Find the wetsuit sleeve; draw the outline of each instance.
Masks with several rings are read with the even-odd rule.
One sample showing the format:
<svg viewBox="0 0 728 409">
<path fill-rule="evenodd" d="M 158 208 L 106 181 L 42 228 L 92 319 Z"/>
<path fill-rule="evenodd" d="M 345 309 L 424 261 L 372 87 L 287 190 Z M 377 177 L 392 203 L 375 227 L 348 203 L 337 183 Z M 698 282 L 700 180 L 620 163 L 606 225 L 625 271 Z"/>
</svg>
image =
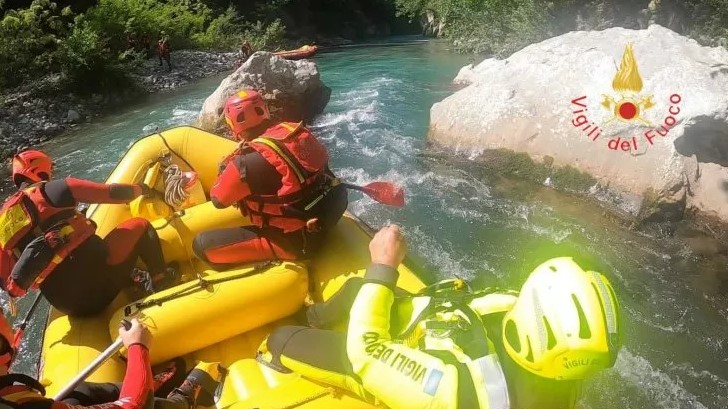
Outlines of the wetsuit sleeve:
<svg viewBox="0 0 728 409">
<path fill-rule="evenodd" d="M 372 264 L 366 272 L 364 283 L 356 297 L 351 310 L 347 336 L 347 354 L 355 374 L 360 378 L 364 388 L 392 409 L 402 409 L 414 407 L 441 408 L 457 408 L 457 370 L 454 366 L 446 364 L 441 360 L 425 352 L 394 342 L 389 335 L 390 313 L 394 300 L 394 288 L 398 275 L 397 271 L 389 266 Z"/>
<path fill-rule="evenodd" d="M 216 208 L 224 208 L 228 207 L 250 195 L 251 191 L 249 184 L 244 180 L 244 176 L 236 165 L 234 160 L 230 160 L 225 167 L 223 171 L 218 177 L 210 192 L 211 200 Z"/>
<path fill-rule="evenodd" d="M 88 406 L 72 405 L 61 402 L 52 402 L 51 409 L 149 409 L 153 408 L 153 377 L 150 366 L 148 349 L 140 344 L 134 344 L 129 347 L 126 374 L 117 400 L 112 402 Z"/>
<path fill-rule="evenodd" d="M 78 202 L 91 203 L 107 203 L 114 204 L 127 203 L 142 194 L 142 190 L 140 185 L 125 184 L 106 184 L 68 177 L 67 179 L 50 181 L 44 185 L 44 193 L 50 204 L 56 207 L 74 207 Z"/>
<path fill-rule="evenodd" d="M 148 348 L 140 344 L 134 344 L 129 347 L 126 374 L 121 388 L 119 400 L 117 402 L 125 409 L 139 409 L 144 407 L 147 400 L 152 398 L 153 394 L 153 377 L 150 364 Z"/>
</svg>

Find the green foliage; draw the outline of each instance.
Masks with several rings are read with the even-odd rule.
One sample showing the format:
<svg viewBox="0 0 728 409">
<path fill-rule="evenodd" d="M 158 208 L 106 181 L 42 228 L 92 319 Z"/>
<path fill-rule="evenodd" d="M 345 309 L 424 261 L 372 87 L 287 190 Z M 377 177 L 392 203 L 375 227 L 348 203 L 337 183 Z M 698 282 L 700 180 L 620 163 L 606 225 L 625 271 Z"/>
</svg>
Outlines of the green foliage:
<svg viewBox="0 0 728 409">
<path fill-rule="evenodd" d="M 79 78 L 88 72 L 104 66 L 104 58 L 109 51 L 105 48 L 105 44 L 103 40 L 96 31 L 91 28 L 87 21 L 79 18 L 71 33 L 65 41 L 63 45 L 64 50 L 62 63 L 63 68 L 74 74 L 78 73 Z"/>
<path fill-rule="evenodd" d="M 429 14 L 438 20 L 446 22 L 444 35 L 452 40 L 457 49 L 466 52 L 483 53 L 503 55 L 508 54 L 542 37 L 548 9 L 546 2 L 539 0 L 395 0 L 398 14 L 413 19 L 425 14 Z"/>
<path fill-rule="evenodd" d="M 679 31 L 683 27 L 687 33 L 701 42 L 710 45 L 720 45 L 728 48 L 728 5 L 725 0 L 695 0 L 677 1 L 664 1 L 655 13 L 659 23 Z"/>
<path fill-rule="evenodd" d="M 290 0 L 266 0 L 268 1 L 254 2 L 254 6 L 250 8 L 251 12 L 246 12 L 242 14 L 247 21 L 261 21 L 265 24 L 277 20 L 282 9 L 292 1 Z"/>
<path fill-rule="evenodd" d="M 262 50 L 275 51 L 277 47 L 283 43 L 285 35 L 285 27 L 279 19 L 275 19 L 271 24 L 264 26 L 262 22 L 258 21 L 254 24 L 248 25 L 245 29 L 242 37 L 248 41 L 249 41 L 254 50 Z"/>
<path fill-rule="evenodd" d="M 165 36 L 171 49 L 198 48 L 221 50 L 238 50 L 244 39 L 249 41 L 254 49 L 274 51 L 286 43 L 287 34 L 291 46 L 297 46 L 306 41 L 315 41 L 319 35 L 359 38 L 376 33 L 386 33 L 394 23 L 395 0 L 251 0 L 244 2 L 231 2 L 227 0 L 24 0 L 0 1 L 0 90 L 31 82 L 50 75 L 74 90 L 96 88 L 100 91 L 117 86 L 136 61 L 154 56 L 159 38 Z"/>
<path fill-rule="evenodd" d="M 61 74 L 74 89 L 91 84 L 100 88 L 114 87 L 136 61 L 153 55 L 163 31 L 172 49 L 197 48 L 235 51 L 245 39 L 257 50 L 275 50 L 283 44 L 287 33 L 298 42 L 323 35 L 361 38 L 374 33 L 385 33 L 398 22 L 394 14 L 416 21 L 425 15 L 434 18 L 436 24 L 444 22 L 443 34 L 461 51 L 505 56 L 531 43 L 572 30 L 602 29 L 617 25 L 632 28 L 644 28 L 649 20 L 693 37 L 703 44 L 728 46 L 728 8 L 725 0 L 663 0 L 659 1 L 609 0 L 251 0 L 242 3 L 225 0 L 32 0 L 8 2 L 0 0 L 0 89 L 26 83 L 50 74 Z"/>
<path fill-rule="evenodd" d="M 135 61 L 151 56 L 162 33 L 167 36 L 173 49 L 190 48 L 231 48 L 239 46 L 239 39 L 243 32 L 234 8 L 230 7 L 217 16 L 203 1 L 193 0 L 100 0 L 83 14 L 75 15 L 70 7 L 61 8 L 49 0 L 36 0 L 26 9 L 7 10 L 0 21 L 0 84 L 0 88 L 12 87 L 54 73 L 61 73 L 67 84 L 75 90 L 102 90 L 126 85 L 125 76 Z M 280 37 L 282 26 L 273 26 L 273 31 L 261 26 L 260 34 L 264 43 L 269 43 Z"/>
<path fill-rule="evenodd" d="M 507 55 L 531 43 L 539 40 L 542 36 L 541 27 L 545 18 L 542 11 L 541 5 L 537 4 L 537 0 L 524 0 L 516 2 L 509 0 L 489 0 L 487 1 L 469 1 L 460 8 L 446 10 L 452 19 L 459 23 L 446 28 L 446 34 L 452 38 L 457 48 L 464 51 L 479 53 L 490 53 L 498 55 Z"/>
<path fill-rule="evenodd" d="M 452 40 L 456 47 L 462 51 L 500 55 L 507 55 L 531 43 L 572 30 L 600 30 L 615 26 L 638 29 L 647 27 L 650 22 L 658 23 L 682 34 L 691 36 L 704 44 L 728 46 L 728 8 L 725 0 L 663 0 L 659 1 L 609 0 L 394 0 L 398 14 L 415 20 L 423 16 L 435 17 L 436 21 L 445 23 L 443 35 Z"/>
<path fill-rule="evenodd" d="M 112 47 L 116 49 L 125 49 L 128 34 L 132 33 L 138 38 L 156 41 L 160 36 L 160 32 L 165 32 L 173 46 L 177 48 L 187 48 L 195 46 L 191 36 L 205 31 L 206 25 L 212 18 L 211 10 L 204 3 L 188 0 L 169 0 L 165 2 L 161 2 L 154 0 L 99 0 L 98 4 L 87 11 L 86 16 L 91 27 L 107 37 Z"/>
<path fill-rule="evenodd" d="M 64 42 L 62 47 L 61 70 L 65 75 L 66 80 L 70 83 L 76 92 L 89 93 L 100 90 L 112 90 L 130 84 L 125 74 L 130 67 L 134 58 L 128 58 L 126 53 L 118 55 L 109 48 L 107 41 L 80 15 L 76 20 L 72 32 Z"/>
<path fill-rule="evenodd" d="M 236 9 L 231 4 L 224 12 L 212 20 L 205 31 L 192 35 L 192 40 L 195 45 L 202 48 L 223 50 L 226 49 L 232 49 L 240 45 L 239 38 L 242 32 L 241 25 Z"/>
<path fill-rule="evenodd" d="M 60 9 L 53 3 L 48 0 L 35 0 L 28 9 L 8 11 L 0 21 L 0 79 L 0 87 L 5 87 L 17 85 L 28 78 L 41 75 L 57 66 L 61 58 L 62 50 L 60 46 L 63 39 L 68 35 L 72 22 L 69 9 Z"/>
</svg>

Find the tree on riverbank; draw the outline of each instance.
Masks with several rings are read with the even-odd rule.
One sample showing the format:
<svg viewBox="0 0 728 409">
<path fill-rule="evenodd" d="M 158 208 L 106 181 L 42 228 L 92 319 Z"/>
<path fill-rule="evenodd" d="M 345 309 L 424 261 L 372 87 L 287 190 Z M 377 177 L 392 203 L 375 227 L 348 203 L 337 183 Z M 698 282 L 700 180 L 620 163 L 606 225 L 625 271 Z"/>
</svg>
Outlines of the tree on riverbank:
<svg viewBox="0 0 728 409">
<path fill-rule="evenodd" d="M 635 29 L 645 28 L 651 23 L 657 23 L 682 34 L 690 36 L 707 45 L 728 45 L 728 9 L 724 0 L 393 0 L 396 4 L 398 13 L 411 19 L 421 19 L 428 29 L 451 40 L 460 51 L 505 56 L 529 44 L 573 30 L 600 30 L 617 26 Z"/>
<path fill-rule="evenodd" d="M 243 30 L 231 23 L 234 10 L 216 15 L 202 2 L 187 0 L 171 0 L 164 2 L 149 0 L 100 0 L 82 12 L 77 12 L 70 6 L 63 7 L 49 0 L 35 0 L 26 8 L 6 10 L 0 22 L 0 59 L 4 62 L 0 67 L 0 87 L 7 88 L 39 79 L 49 74 L 62 74 L 61 87 L 81 92 L 115 89 L 128 84 L 128 73 L 135 63 L 151 54 L 161 31 L 166 31 L 175 47 L 196 48 L 231 45 L 236 34 L 242 34 Z"/>
<path fill-rule="evenodd" d="M 36 81 L 49 75 L 59 75 L 59 91 L 71 90 L 82 93 L 103 92 L 130 86 L 128 74 L 138 62 L 153 55 L 161 31 L 167 35 L 173 48 L 209 49 L 230 51 L 237 50 L 245 38 L 257 49 L 273 50 L 286 46 L 298 46 L 301 41 L 314 41 L 319 35 L 328 36 L 346 35 L 350 39 L 368 35 L 386 35 L 391 33 L 390 27 L 396 19 L 393 0 L 258 0 L 231 3 L 227 0 L 89 0 L 79 1 L 57 0 L 0 0 L 0 71 L 0 90 Z"/>
</svg>

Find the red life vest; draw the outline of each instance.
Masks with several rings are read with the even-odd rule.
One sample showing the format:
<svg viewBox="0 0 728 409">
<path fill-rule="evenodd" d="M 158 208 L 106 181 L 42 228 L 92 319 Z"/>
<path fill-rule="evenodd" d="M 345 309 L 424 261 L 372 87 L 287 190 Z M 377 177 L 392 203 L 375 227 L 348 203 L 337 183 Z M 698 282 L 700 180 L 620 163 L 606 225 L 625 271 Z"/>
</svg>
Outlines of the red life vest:
<svg viewBox="0 0 728 409">
<path fill-rule="evenodd" d="M 55 268 L 75 249 L 95 233 L 95 225 L 72 207 L 58 208 L 51 205 L 42 194 L 42 183 L 19 191 L 8 198 L 0 209 L 0 250 L 10 262 L 0 273 L 0 284 L 12 297 L 20 297 L 30 289 L 36 289 Z M 39 264 L 37 260 L 45 260 Z M 26 264 L 22 260 L 28 260 Z"/>
<path fill-rule="evenodd" d="M 10 374 L 0 377 L 0 403 L 4 404 L 10 407 L 19 409 L 27 406 L 35 408 L 45 407 L 46 405 L 39 405 L 40 402 L 47 403 L 47 407 L 50 408 L 53 401 L 45 397 L 45 388 L 36 380 L 24 374 Z"/>
<path fill-rule="evenodd" d="M 314 208 L 339 182 L 328 169 L 328 154 L 325 147 L 300 123 L 283 122 L 266 130 L 264 134 L 253 140 L 242 144 L 226 161 L 256 151 L 274 167 L 281 176 L 281 187 L 274 195 L 265 195 L 254 192 L 237 204 L 245 216 L 249 216 L 253 224 L 260 227 L 274 226 L 286 232 L 296 231 L 306 227 L 308 222 L 319 216 Z"/>
</svg>

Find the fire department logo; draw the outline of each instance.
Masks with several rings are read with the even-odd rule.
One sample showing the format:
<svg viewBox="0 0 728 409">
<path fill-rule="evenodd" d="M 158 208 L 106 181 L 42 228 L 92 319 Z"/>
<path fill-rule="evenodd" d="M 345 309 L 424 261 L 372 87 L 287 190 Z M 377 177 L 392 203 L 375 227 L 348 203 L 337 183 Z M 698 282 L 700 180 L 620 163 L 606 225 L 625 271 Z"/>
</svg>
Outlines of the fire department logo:
<svg viewBox="0 0 728 409">
<path fill-rule="evenodd" d="M 643 92 L 643 82 L 634 53 L 632 44 L 628 43 L 625 48 L 620 65 L 612 82 L 613 93 L 601 95 L 599 110 L 603 113 L 606 111 L 607 119 L 598 122 L 591 120 L 587 94 L 570 100 L 573 114 L 571 124 L 594 143 L 602 138 L 603 126 L 618 127 L 620 123 L 625 126 L 621 127 L 634 132 L 636 128 L 638 133 L 631 135 L 622 135 L 609 132 L 613 136 L 606 141 L 607 148 L 611 150 L 638 153 L 640 145 L 652 146 L 658 137 L 666 137 L 674 126 L 679 123 L 678 116 L 681 110 L 682 97 L 676 93 L 669 95 L 659 96 L 657 100 L 666 107 L 662 120 L 654 124 L 645 117 L 649 114 L 651 118 L 655 118 L 651 112 L 656 104 L 654 95 Z M 647 144 L 643 144 L 643 137 Z"/>
<path fill-rule="evenodd" d="M 628 43 L 625 49 L 620 66 L 613 80 L 612 85 L 614 90 L 618 95 L 616 96 L 604 94 L 603 97 L 602 106 L 613 113 L 612 117 L 605 122 L 609 123 L 617 119 L 624 122 L 639 122 L 647 126 L 652 126 L 649 122 L 642 117 L 643 113 L 654 106 L 653 95 L 640 95 L 643 88 L 643 84 L 633 50 L 631 43 Z"/>
</svg>

